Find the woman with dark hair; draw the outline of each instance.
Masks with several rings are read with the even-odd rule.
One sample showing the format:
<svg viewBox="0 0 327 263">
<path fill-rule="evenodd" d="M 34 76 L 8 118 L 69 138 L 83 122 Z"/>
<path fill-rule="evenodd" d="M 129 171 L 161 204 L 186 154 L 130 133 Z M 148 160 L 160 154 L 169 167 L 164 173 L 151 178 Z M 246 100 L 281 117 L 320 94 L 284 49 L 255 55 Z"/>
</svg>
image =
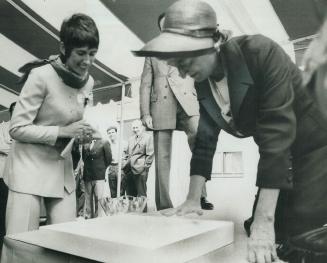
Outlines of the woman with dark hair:
<svg viewBox="0 0 327 263">
<path fill-rule="evenodd" d="M 95 22 L 89 17 L 83 14 L 75 14 L 62 23 L 60 34 L 60 55 L 52 56 L 46 60 L 31 62 L 22 67 L 21 71 L 25 73 L 23 78 L 24 84 L 11 121 L 10 134 L 14 141 L 5 169 L 4 179 L 9 188 L 9 193 L 6 214 L 6 222 L 7 234 L 22 232 L 38 229 L 41 203 L 43 198 L 47 215 L 48 224 L 70 221 L 75 219 L 76 206 L 75 191 L 75 182 L 73 174 L 73 164 L 71 155 L 63 157 L 61 153 L 67 142 L 74 138 L 85 141 L 92 139 L 93 129 L 83 119 L 84 106 L 90 95 L 95 81 L 89 74 L 89 69 L 95 58 L 99 43 L 99 34 Z"/>
</svg>

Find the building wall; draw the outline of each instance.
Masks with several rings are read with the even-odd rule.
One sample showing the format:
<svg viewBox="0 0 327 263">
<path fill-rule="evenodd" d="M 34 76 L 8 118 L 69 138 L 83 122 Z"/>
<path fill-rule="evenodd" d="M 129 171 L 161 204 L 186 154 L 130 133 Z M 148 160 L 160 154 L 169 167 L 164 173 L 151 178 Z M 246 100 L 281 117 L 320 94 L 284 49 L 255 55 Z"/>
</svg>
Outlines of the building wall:
<svg viewBox="0 0 327 263">
<path fill-rule="evenodd" d="M 251 138 L 241 139 L 236 138 L 222 131 L 219 137 L 219 141 L 217 147 L 217 151 L 222 152 L 242 152 L 243 162 L 243 173 L 240 175 L 230 175 L 226 174 L 220 175 L 213 175 L 212 179 L 206 183 L 207 189 L 208 200 L 214 204 L 215 210 L 227 220 L 231 220 L 239 226 L 242 225 L 244 220 L 251 216 L 253 202 L 257 189 L 255 186 L 257 167 L 259 156 L 257 147 Z M 187 142 L 185 134 L 181 132 L 175 132 L 173 141 L 172 156 L 171 178 L 170 185 L 171 185 L 170 192 L 174 205 L 180 205 L 185 199 L 187 194 L 189 182 L 189 166 L 191 155 Z M 153 187 L 150 183 L 149 188 Z"/>
<path fill-rule="evenodd" d="M 217 147 L 217 151 L 226 152 L 241 151 L 243 159 L 243 174 L 239 177 L 229 177 L 227 176 L 215 177 L 207 184 L 208 192 L 208 199 L 213 201 L 216 209 L 229 220 L 233 221 L 239 225 L 240 224 L 251 215 L 254 199 L 257 189 L 255 185 L 258 161 L 259 157 L 258 149 L 252 138 L 242 139 L 235 138 L 226 133 L 221 133 Z"/>
</svg>

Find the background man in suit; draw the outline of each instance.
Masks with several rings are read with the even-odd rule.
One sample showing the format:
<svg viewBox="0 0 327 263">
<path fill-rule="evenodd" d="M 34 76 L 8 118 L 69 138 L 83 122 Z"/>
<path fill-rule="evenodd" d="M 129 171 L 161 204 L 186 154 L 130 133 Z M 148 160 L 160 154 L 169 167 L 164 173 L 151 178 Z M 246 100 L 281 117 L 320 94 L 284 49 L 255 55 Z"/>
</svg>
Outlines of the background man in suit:
<svg viewBox="0 0 327 263">
<path fill-rule="evenodd" d="M 6 160 L 11 146 L 12 140 L 9 134 L 9 131 L 10 121 L 6 122 L 4 122 L 0 124 L 0 249 L 1 251 L 3 240 L 4 235 L 5 237 L 5 217 L 6 207 L 8 195 L 8 188 L 5 184 L 3 180 L 3 173 Z M 10 119 L 11 117 L 16 103 L 15 102 L 10 105 L 9 109 Z"/>
<path fill-rule="evenodd" d="M 112 160 L 112 156 L 109 142 L 106 140 L 100 139 L 102 140 L 93 140 L 89 143 L 84 144 L 82 155 L 83 156 L 84 166 L 83 178 L 85 185 L 85 210 L 86 214 L 84 216 L 87 218 L 94 218 L 98 216 L 98 202 L 102 197 L 104 188 L 104 184 L 105 174 L 107 168 L 110 164 Z"/>
<path fill-rule="evenodd" d="M 157 210 L 160 210 L 173 207 L 169 193 L 169 183 L 171 159 L 171 155 L 172 135 L 174 130 L 181 130 L 185 132 L 188 138 L 188 144 L 192 150 L 198 126 L 199 116 L 199 107 L 194 86 L 194 82 L 191 78 L 183 79 L 179 76 L 177 69 L 168 65 L 165 61 L 156 58 L 148 57 L 145 61 L 144 67 L 141 79 L 140 94 L 140 104 L 141 118 L 144 125 L 149 129 L 154 130 L 154 143 L 156 172 L 155 185 L 155 194 Z M 206 188 L 204 187 L 202 192 L 201 201 L 201 205 L 203 209 L 212 210 L 214 206 L 206 200 Z M 158 19 L 158 24 L 160 31 L 164 20 L 164 14 L 161 14 Z"/>
<path fill-rule="evenodd" d="M 144 56 L 162 56 L 168 59 L 168 64 L 176 66 L 182 76 L 190 75 L 195 79 L 200 109 L 200 119 L 191 162 L 191 177 L 189 193 L 186 201 L 179 207 L 166 212 L 167 216 L 176 213 L 180 215 L 193 212 L 202 213 L 198 200 L 205 181 L 210 179 L 213 159 L 220 131 L 224 130 L 234 136 L 241 138 L 252 136 L 259 149 L 259 159 L 256 184 L 260 188 L 248 243 L 248 262 L 268 263 L 278 261 L 275 240 L 281 243 L 286 242 L 292 236 L 321 226 L 327 222 L 327 171 L 324 164 L 327 156 L 327 119 L 321 113 L 308 88 L 302 86 L 302 76 L 300 71 L 280 46 L 270 39 L 261 35 L 241 36 L 229 39 L 218 30 L 216 14 L 213 8 L 204 1 L 192 0 L 179 0 L 167 9 L 163 31 L 159 36 L 147 43 L 141 51 L 134 53 Z M 300 262 L 291 260 L 287 262 Z"/>
<path fill-rule="evenodd" d="M 124 168 L 127 178 L 127 187 L 126 191 L 128 195 L 135 196 L 147 196 L 147 186 L 146 184 L 149 170 L 153 160 L 154 155 L 153 148 L 153 140 L 152 136 L 145 132 L 141 120 L 135 120 L 132 124 L 132 128 L 134 135 L 129 138 L 128 145 L 128 155 L 127 162 Z"/>
</svg>

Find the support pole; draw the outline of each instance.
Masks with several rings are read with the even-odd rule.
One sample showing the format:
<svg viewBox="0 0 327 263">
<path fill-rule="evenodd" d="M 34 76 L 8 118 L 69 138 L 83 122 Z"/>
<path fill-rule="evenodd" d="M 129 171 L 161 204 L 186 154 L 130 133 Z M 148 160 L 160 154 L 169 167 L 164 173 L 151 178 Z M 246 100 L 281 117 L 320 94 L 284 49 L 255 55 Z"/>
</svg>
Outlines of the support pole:
<svg viewBox="0 0 327 263">
<path fill-rule="evenodd" d="M 120 126 L 119 141 L 118 162 L 118 166 L 117 185 L 117 198 L 120 197 L 121 181 L 121 176 L 122 160 L 123 142 L 123 132 L 124 118 L 123 113 L 124 115 L 124 101 L 126 85 L 125 83 L 122 83 L 122 93 L 121 98 L 120 117 Z"/>
</svg>

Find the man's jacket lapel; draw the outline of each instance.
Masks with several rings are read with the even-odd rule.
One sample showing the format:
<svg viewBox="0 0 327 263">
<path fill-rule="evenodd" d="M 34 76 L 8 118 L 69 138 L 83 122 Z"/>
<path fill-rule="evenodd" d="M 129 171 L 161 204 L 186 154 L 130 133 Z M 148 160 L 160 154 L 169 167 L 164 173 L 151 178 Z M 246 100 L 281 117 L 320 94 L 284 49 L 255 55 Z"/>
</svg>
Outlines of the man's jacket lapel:
<svg viewBox="0 0 327 263">
<path fill-rule="evenodd" d="M 132 148 L 132 154 L 134 154 L 137 148 L 137 144 L 138 146 L 140 141 L 141 141 L 143 133 L 142 135 L 141 133 L 138 137 L 137 139 L 135 135 L 134 142 L 134 144 Z"/>
</svg>

